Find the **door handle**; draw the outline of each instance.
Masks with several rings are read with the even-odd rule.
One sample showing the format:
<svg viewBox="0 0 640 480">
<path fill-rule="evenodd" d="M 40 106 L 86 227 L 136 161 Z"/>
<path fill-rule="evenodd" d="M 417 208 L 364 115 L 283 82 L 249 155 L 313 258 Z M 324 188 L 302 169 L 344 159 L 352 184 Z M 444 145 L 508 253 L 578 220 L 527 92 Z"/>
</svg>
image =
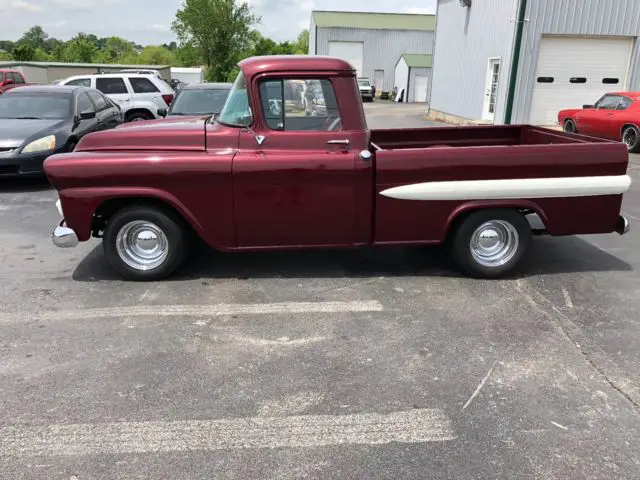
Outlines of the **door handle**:
<svg viewBox="0 0 640 480">
<path fill-rule="evenodd" d="M 350 143 L 348 139 L 344 139 L 340 140 L 331 140 L 327 141 L 327 144 L 331 144 L 348 145 Z"/>
</svg>

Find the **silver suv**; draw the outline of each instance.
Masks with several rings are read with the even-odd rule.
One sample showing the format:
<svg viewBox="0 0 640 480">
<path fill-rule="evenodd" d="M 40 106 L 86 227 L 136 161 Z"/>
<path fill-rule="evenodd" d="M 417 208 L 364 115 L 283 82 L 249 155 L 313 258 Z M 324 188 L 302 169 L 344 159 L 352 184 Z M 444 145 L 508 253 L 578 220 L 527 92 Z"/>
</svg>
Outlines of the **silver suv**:
<svg viewBox="0 0 640 480">
<path fill-rule="evenodd" d="M 74 85 L 94 88 L 100 91 L 120 106 L 126 122 L 141 121 L 160 118 L 164 115 L 175 97 L 175 91 L 163 80 L 152 74 L 122 73 L 111 73 L 107 74 L 97 74 L 73 76 L 60 81 L 59 85 Z"/>
</svg>

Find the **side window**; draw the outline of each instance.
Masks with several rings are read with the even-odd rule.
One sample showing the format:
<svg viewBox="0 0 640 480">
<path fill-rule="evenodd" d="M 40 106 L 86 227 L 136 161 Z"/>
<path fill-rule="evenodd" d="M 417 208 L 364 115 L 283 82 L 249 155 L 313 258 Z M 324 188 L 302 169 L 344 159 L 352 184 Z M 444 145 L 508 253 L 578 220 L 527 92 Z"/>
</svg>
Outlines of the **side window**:
<svg viewBox="0 0 640 480">
<path fill-rule="evenodd" d="M 81 78 L 79 79 L 75 79 L 65 83 L 65 85 L 77 86 L 90 87 L 91 85 L 91 79 L 89 78 Z"/>
<path fill-rule="evenodd" d="M 86 92 L 83 92 L 78 95 L 77 100 L 77 104 L 76 111 L 78 114 L 86 112 L 94 112 L 95 110 L 94 106 L 91 102 Z"/>
<path fill-rule="evenodd" d="M 619 110 L 625 110 L 631 106 L 632 102 L 629 98 L 625 97 L 622 97 L 620 102 L 617 108 Z"/>
<path fill-rule="evenodd" d="M 89 91 L 88 94 L 91 99 L 91 101 L 95 104 L 96 108 L 97 111 L 101 111 L 105 109 L 109 106 L 105 99 L 100 93 L 93 91 Z"/>
<path fill-rule="evenodd" d="M 134 93 L 156 93 L 160 91 L 149 79 L 142 77 L 130 77 L 129 80 L 131 84 Z"/>
<path fill-rule="evenodd" d="M 334 89 L 330 81 L 325 79 L 306 79 L 302 80 L 288 79 L 274 79 L 261 82 L 260 87 L 260 95 L 263 114 L 268 127 L 276 130 L 295 131 L 334 131 L 341 129 L 341 122 Z"/>
<path fill-rule="evenodd" d="M 621 98 L 618 96 L 606 96 L 599 102 L 598 107 L 599 109 L 610 110 L 615 110 L 620 102 Z"/>
<path fill-rule="evenodd" d="M 11 74 L 13 75 L 13 78 L 16 85 L 24 84 L 25 83 L 23 78 L 21 74 L 13 72 L 15 73 Z"/>
<path fill-rule="evenodd" d="M 118 77 L 113 77 L 109 78 L 96 78 L 96 88 L 100 91 L 105 94 L 127 94 L 128 92 L 125 84 L 123 79 Z"/>
</svg>

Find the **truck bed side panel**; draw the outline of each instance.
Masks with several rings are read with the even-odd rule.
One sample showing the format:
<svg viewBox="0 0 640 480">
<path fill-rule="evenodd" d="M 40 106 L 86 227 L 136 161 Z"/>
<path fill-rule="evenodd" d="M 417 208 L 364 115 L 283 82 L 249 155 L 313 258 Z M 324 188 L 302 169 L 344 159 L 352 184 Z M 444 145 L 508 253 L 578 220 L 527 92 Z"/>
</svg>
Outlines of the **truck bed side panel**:
<svg viewBox="0 0 640 480">
<path fill-rule="evenodd" d="M 521 180 L 552 179 L 547 184 L 555 184 L 557 193 L 564 191 L 568 180 L 552 180 L 569 178 L 576 182 L 605 183 L 609 180 L 624 181 L 629 158 L 624 145 L 612 142 L 579 143 L 471 147 L 465 148 L 438 147 L 377 151 L 376 156 L 376 214 L 375 243 L 425 243 L 442 241 L 452 220 L 461 212 L 469 209 L 492 207 L 509 207 L 533 209 L 540 215 L 550 235 L 605 233 L 614 232 L 622 200 L 622 194 L 605 194 L 559 197 L 550 188 L 548 197 L 536 198 L 513 198 L 513 195 L 497 192 L 489 198 L 472 198 L 464 189 L 471 185 L 492 180 Z M 380 193 L 395 187 L 424 184 L 427 191 L 433 182 L 452 182 L 446 199 L 411 200 L 386 196 Z"/>
</svg>

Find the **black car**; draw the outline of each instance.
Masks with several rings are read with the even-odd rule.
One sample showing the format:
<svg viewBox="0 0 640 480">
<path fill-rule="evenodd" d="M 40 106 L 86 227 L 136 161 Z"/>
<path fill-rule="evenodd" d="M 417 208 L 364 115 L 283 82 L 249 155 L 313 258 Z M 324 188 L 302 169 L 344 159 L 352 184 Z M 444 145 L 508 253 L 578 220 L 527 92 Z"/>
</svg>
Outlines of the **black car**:
<svg viewBox="0 0 640 480">
<path fill-rule="evenodd" d="M 227 98 L 232 85 L 231 83 L 202 83 L 198 84 L 192 84 L 183 86 L 176 95 L 165 117 L 178 116 L 206 116 L 219 114 Z"/>
<path fill-rule="evenodd" d="M 72 151 L 83 136 L 91 132 L 112 128 L 124 122 L 121 108 L 97 90 L 83 87 L 50 85 L 51 86 L 28 86 L 12 89 L 0 96 L 0 175 L 5 176 L 17 175 L 42 174 L 44 160 L 51 154 Z"/>
</svg>

